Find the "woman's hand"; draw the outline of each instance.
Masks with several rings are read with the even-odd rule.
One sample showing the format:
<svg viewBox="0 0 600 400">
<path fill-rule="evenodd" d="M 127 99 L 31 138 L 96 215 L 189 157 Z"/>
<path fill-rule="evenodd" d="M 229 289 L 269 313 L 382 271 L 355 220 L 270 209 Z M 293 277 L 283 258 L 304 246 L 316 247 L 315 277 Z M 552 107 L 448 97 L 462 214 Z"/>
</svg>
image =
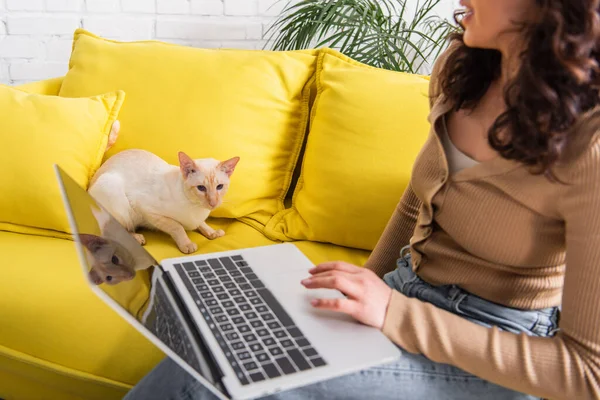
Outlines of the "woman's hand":
<svg viewBox="0 0 600 400">
<path fill-rule="evenodd" d="M 372 271 L 343 262 L 331 262 L 321 264 L 310 270 L 312 277 L 301 281 L 307 289 L 316 289 L 321 288 L 336 289 L 343 293 L 348 298 L 328 299 L 316 299 L 311 302 L 314 307 L 322 309 L 331 310 L 348 314 L 360 322 L 377 328 L 382 329 L 391 295 L 393 290 Z"/>
</svg>

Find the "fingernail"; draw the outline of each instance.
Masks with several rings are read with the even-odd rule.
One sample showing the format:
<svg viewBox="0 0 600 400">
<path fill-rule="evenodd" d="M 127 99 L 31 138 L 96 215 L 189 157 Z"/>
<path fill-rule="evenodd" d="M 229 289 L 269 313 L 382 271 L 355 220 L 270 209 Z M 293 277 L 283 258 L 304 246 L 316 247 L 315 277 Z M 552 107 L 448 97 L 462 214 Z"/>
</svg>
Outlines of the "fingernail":
<svg viewBox="0 0 600 400">
<path fill-rule="evenodd" d="M 316 267 L 314 267 L 310 269 L 309 272 L 310 273 L 312 273 L 316 271 Z"/>
<path fill-rule="evenodd" d="M 301 284 L 305 285 L 310 283 L 311 280 L 308 278 L 303 280 L 302 279 Z"/>
<path fill-rule="evenodd" d="M 320 300 L 314 299 L 310 301 L 311 305 L 316 306 L 318 305 L 319 301 Z"/>
</svg>

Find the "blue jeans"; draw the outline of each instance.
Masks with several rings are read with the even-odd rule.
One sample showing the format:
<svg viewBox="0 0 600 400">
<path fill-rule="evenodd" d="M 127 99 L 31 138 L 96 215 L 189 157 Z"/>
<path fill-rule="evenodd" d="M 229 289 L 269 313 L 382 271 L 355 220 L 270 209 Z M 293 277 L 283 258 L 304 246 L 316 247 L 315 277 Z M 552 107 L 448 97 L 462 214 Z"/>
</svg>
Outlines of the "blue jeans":
<svg viewBox="0 0 600 400">
<path fill-rule="evenodd" d="M 404 352 L 399 361 L 300 388 L 279 393 L 265 398 L 269 400 L 341 399 L 348 400 L 380 399 L 437 400 L 533 400 L 538 398 L 495 385 L 450 365 L 436 363 L 422 356 Z M 461 316 L 474 322 L 488 327 L 495 326 L 507 331 L 545 337 L 554 335 L 558 328 L 558 308 L 535 310 L 517 310 L 489 302 L 452 285 L 434 287 L 420 279 L 411 268 L 410 254 L 399 257 L 397 269 L 385 275 L 384 280 L 391 287 L 409 297 L 414 297 Z M 125 400 L 178 400 L 215 399 L 212 394 L 171 360 L 167 358 L 145 377 L 126 395 Z"/>
</svg>

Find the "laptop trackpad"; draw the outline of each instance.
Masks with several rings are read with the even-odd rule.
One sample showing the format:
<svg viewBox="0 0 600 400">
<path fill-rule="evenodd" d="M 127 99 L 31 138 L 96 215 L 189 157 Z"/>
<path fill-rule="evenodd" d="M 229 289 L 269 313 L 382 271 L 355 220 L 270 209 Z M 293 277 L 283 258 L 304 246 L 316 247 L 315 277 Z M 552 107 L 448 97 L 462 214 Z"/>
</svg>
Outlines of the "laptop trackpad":
<svg viewBox="0 0 600 400">
<path fill-rule="evenodd" d="M 314 298 L 345 298 L 338 290 L 322 289 L 306 289 L 300 282 L 311 275 L 307 271 L 312 267 L 302 256 L 297 259 L 287 263 L 288 268 L 279 264 L 257 263 L 255 269 L 257 273 L 303 333 L 325 359 L 341 366 L 357 364 L 373 365 L 374 360 L 394 359 L 398 354 L 398 349 L 377 329 L 363 325 L 347 314 L 326 310 L 315 309 L 309 302 Z M 360 343 L 360 351 L 348 351 L 348 349 L 357 349 L 357 343 Z"/>
</svg>

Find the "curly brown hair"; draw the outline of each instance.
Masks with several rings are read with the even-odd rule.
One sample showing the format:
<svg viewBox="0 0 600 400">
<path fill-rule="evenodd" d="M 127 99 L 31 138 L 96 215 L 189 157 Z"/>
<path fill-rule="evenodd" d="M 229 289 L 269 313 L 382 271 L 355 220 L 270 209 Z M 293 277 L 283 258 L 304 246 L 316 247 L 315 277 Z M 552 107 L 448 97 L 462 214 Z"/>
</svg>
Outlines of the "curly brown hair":
<svg viewBox="0 0 600 400">
<path fill-rule="evenodd" d="M 600 0 L 535 0 L 540 9 L 538 21 L 520 27 L 526 42 L 525 50 L 520 54 L 521 66 L 515 77 L 505 87 L 503 96 L 508 108 L 496 120 L 488 132 L 489 144 L 504 158 L 515 160 L 532 167 L 533 173 L 542 173 L 549 177 L 553 177 L 551 169 L 559 160 L 575 134 L 569 131 L 581 114 L 600 104 L 599 88 L 600 84 Z M 501 55 L 499 51 L 467 47 L 464 43 L 462 31 L 450 36 L 454 48 L 448 56 L 440 77 L 441 89 L 447 99 L 451 101 L 455 110 L 474 108 L 495 79 L 501 74 Z M 460 26 L 459 13 L 455 13 L 455 19 Z"/>
</svg>

